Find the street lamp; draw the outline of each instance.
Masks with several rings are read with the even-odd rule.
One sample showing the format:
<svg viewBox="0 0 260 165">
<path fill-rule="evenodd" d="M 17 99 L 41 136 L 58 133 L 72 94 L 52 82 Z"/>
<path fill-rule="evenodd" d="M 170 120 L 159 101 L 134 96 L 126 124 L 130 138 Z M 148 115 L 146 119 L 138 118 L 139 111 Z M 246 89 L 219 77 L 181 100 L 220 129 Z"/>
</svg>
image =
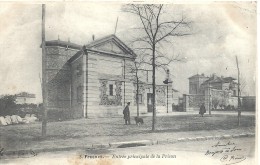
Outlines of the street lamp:
<svg viewBox="0 0 260 165">
<path fill-rule="evenodd" d="M 166 80 L 163 81 L 163 83 L 167 85 L 167 114 L 168 112 L 168 84 L 173 82 L 169 80 L 169 69 L 167 69 L 167 76 Z"/>
<path fill-rule="evenodd" d="M 168 83 L 169 83 L 168 79 L 167 79 L 162 82 L 165 84 L 167 84 L 166 88 L 167 86 L 167 114 L 168 112 Z"/>
</svg>

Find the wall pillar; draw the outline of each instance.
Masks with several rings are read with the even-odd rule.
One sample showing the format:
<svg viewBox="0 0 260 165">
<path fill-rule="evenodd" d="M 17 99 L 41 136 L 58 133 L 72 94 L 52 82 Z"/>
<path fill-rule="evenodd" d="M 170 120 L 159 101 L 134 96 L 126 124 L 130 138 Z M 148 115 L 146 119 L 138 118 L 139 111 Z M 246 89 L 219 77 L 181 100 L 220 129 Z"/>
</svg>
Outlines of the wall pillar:
<svg viewBox="0 0 260 165">
<path fill-rule="evenodd" d="M 205 105 L 206 111 L 210 112 L 209 113 L 210 116 L 211 114 L 211 87 L 212 86 L 208 85 L 205 90 Z"/>
<path fill-rule="evenodd" d="M 168 113 L 171 113 L 172 111 L 172 106 L 173 100 L 172 96 L 173 98 L 172 93 L 172 82 L 169 82 L 167 85 L 167 90 L 168 88 L 167 95 L 167 99 Z"/>
<path fill-rule="evenodd" d="M 188 108 L 189 104 L 188 105 L 189 101 L 189 97 L 185 94 L 183 94 L 183 111 L 186 112 Z"/>
<path fill-rule="evenodd" d="M 84 51 L 84 48 L 83 50 L 83 66 L 82 64 L 83 69 L 82 67 L 83 73 L 83 117 L 86 118 L 87 118 L 87 55 Z"/>
</svg>

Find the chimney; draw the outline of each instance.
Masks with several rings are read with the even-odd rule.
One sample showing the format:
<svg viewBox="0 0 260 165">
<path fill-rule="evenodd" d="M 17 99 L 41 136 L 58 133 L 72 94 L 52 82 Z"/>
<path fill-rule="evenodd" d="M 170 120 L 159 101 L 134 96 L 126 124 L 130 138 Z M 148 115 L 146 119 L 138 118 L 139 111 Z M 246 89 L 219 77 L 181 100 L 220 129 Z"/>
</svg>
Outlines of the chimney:
<svg viewBox="0 0 260 165">
<path fill-rule="evenodd" d="M 217 78 L 216 73 L 212 73 L 214 74 L 212 75 L 213 79 L 216 79 Z"/>
<path fill-rule="evenodd" d="M 64 50 L 68 50 L 69 49 L 69 45 L 67 43 L 66 49 Z M 68 43 L 71 43 L 70 42 L 70 38 L 68 38 Z"/>
<path fill-rule="evenodd" d="M 92 38 L 93 42 L 95 39 L 95 35 L 93 33 Z"/>
<path fill-rule="evenodd" d="M 171 82 L 170 73 L 169 69 L 167 69 L 166 74 L 166 79 L 168 79 L 168 82 Z"/>
</svg>

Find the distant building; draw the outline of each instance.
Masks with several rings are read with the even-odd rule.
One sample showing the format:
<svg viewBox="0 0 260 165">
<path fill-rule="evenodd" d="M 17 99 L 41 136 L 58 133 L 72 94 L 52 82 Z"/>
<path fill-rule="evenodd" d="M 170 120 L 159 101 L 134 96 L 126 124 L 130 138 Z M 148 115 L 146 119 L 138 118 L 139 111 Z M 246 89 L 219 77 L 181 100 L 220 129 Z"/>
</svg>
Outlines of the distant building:
<svg viewBox="0 0 260 165">
<path fill-rule="evenodd" d="M 238 92 L 237 91 L 237 83 L 233 80 L 237 80 L 235 78 L 229 77 L 222 77 L 224 76 L 219 77 L 214 74 L 212 76 L 208 77 L 204 76 L 204 74 L 198 75 L 200 74 L 198 74 L 189 78 L 189 94 L 204 94 L 207 87 L 210 86 L 211 89 L 214 89 L 228 91 L 232 91 L 232 96 L 237 96 Z"/>
<path fill-rule="evenodd" d="M 31 94 L 26 92 L 22 92 L 20 93 L 15 95 L 16 97 L 16 104 L 36 104 L 36 99 L 35 94 Z"/>
<path fill-rule="evenodd" d="M 210 78 L 203 75 L 205 74 L 198 75 L 200 74 L 196 74 L 196 75 L 190 77 L 189 80 L 189 94 L 200 94 L 204 91 L 201 90 L 201 84 L 202 84 Z"/>
</svg>

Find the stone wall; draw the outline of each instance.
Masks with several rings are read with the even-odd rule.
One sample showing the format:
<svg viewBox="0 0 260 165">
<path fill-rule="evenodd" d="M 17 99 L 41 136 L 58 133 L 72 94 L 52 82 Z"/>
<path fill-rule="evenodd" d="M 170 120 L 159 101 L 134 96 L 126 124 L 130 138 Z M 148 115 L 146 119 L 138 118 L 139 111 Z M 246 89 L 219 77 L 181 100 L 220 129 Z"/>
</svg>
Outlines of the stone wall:
<svg viewBox="0 0 260 165">
<path fill-rule="evenodd" d="M 83 117 L 83 57 L 81 56 L 71 62 L 71 82 L 72 80 L 71 89 L 71 110 L 73 114 L 73 118 L 78 118 Z"/>
<path fill-rule="evenodd" d="M 205 88 L 205 93 L 202 95 L 193 95 L 189 94 L 189 95 L 184 94 L 183 97 L 183 105 L 184 111 L 198 111 L 203 102 L 204 103 L 207 111 L 210 109 L 223 109 L 228 106 L 232 106 L 236 108 L 237 106 L 237 99 L 236 97 L 232 97 L 232 91 L 226 90 L 221 90 Z"/>
<path fill-rule="evenodd" d="M 184 108 L 183 106 L 184 111 L 195 111 L 199 110 L 200 106 L 204 103 L 205 103 L 205 95 L 193 95 L 189 94 L 189 95 L 184 94 L 183 97 L 183 104 Z"/>
<path fill-rule="evenodd" d="M 167 111 L 167 85 L 157 85 L 156 88 L 156 104 L 157 112 L 162 113 L 166 113 Z M 147 93 L 152 93 L 152 85 L 150 84 L 145 84 L 141 83 L 143 84 L 139 84 L 139 94 L 141 95 L 142 99 L 142 103 L 139 103 L 140 113 L 148 113 L 147 104 Z M 168 111 L 171 112 L 172 110 L 171 106 L 172 104 L 172 95 L 170 91 L 172 90 L 171 83 L 168 88 Z M 137 88 L 136 84 L 134 84 L 133 97 L 133 106 L 135 106 L 134 108 L 136 109 L 136 88 Z"/>
<path fill-rule="evenodd" d="M 220 108 L 224 108 L 224 107 L 229 105 L 229 100 L 231 97 L 230 91 L 223 90 L 211 89 L 210 93 L 211 97 L 211 106 L 212 104 L 211 108 L 219 109 Z"/>
<path fill-rule="evenodd" d="M 242 109 L 243 107 L 242 111 L 256 111 L 256 97 L 254 96 L 246 96 L 242 97 Z"/>
<path fill-rule="evenodd" d="M 66 62 L 79 50 L 73 49 L 67 49 L 63 47 L 55 46 L 46 46 L 46 67 L 47 89 L 47 103 L 48 115 L 49 119 L 70 118 L 71 116 L 70 108 L 71 108 L 70 96 L 71 86 L 71 71 L 70 64 Z"/>
</svg>

